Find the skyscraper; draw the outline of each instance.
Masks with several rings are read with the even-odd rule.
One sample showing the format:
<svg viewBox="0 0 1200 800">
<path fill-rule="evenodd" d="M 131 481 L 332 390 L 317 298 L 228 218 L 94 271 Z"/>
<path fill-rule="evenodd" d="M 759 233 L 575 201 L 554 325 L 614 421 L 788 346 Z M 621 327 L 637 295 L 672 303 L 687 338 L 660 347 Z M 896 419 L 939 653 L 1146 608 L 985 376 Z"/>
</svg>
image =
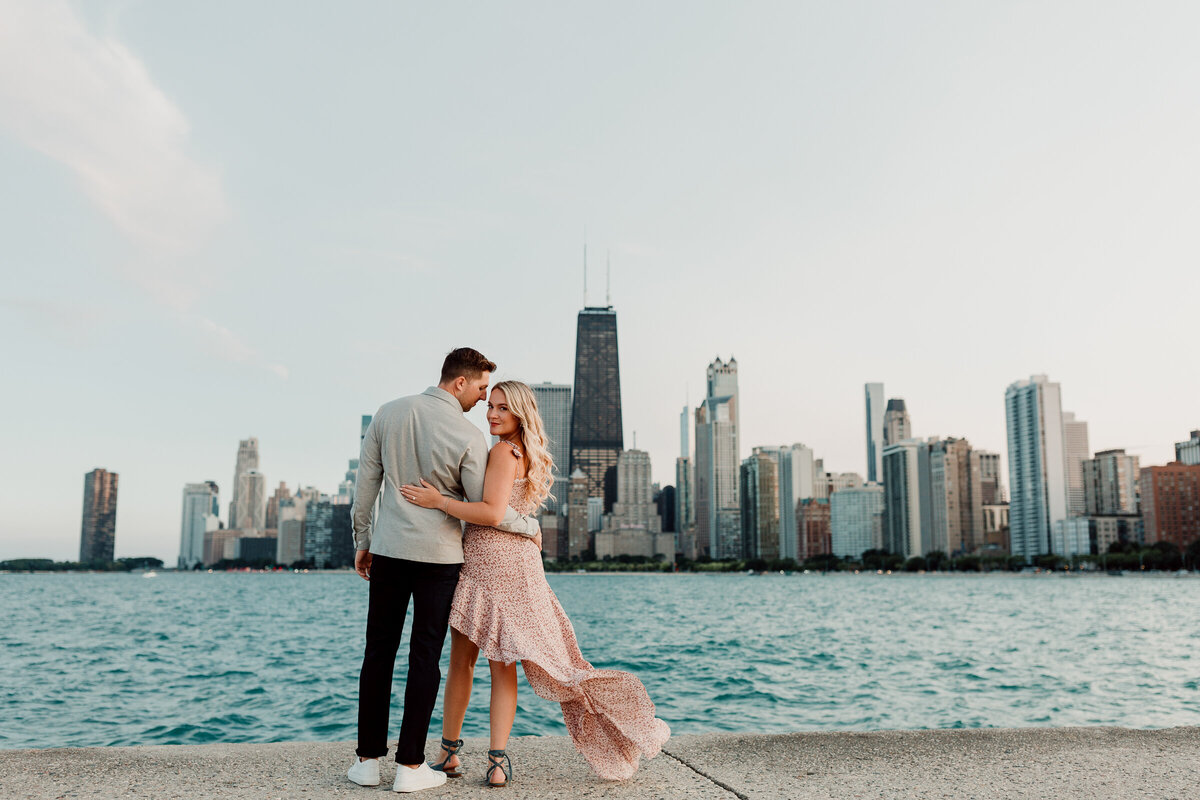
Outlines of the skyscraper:
<svg viewBox="0 0 1200 800">
<path fill-rule="evenodd" d="M 336 568 L 350 566 L 354 564 L 354 548 L 352 530 L 351 504 L 322 500 L 315 503 L 306 503 L 304 534 L 304 559 L 317 568 Z"/>
<path fill-rule="evenodd" d="M 1170 542 L 1182 550 L 1200 538 L 1200 465 L 1185 465 L 1178 461 L 1164 466 L 1145 467 L 1140 474 L 1140 493 L 1144 518 L 1145 543 Z"/>
<path fill-rule="evenodd" d="M 278 512 L 281 501 L 291 498 L 291 494 L 285 482 L 280 483 L 267 502 L 265 516 L 264 529 L 277 529 L 279 517 Z M 352 465 L 357 466 L 357 460 L 353 460 Z"/>
<path fill-rule="evenodd" d="M 1200 464 L 1200 430 L 1193 430 L 1190 434 L 1191 440 L 1175 443 L 1176 456 L 1176 461 L 1186 465 L 1193 465 Z"/>
<path fill-rule="evenodd" d="M 731 356 L 728 362 L 722 362 L 718 356 L 708 366 L 706 373 L 707 397 L 714 398 L 731 397 L 736 400 L 739 398 L 737 361 Z M 740 432 L 740 402 L 735 402 L 732 410 L 735 429 Z"/>
<path fill-rule="evenodd" d="M 879 482 L 882 478 L 882 461 L 885 406 L 883 383 L 866 383 L 865 391 L 867 467 L 866 474 L 868 482 Z"/>
<path fill-rule="evenodd" d="M 757 447 L 755 452 L 742 462 L 740 469 L 741 495 L 741 517 L 743 537 L 743 552 L 746 558 L 772 560 L 780 558 L 780 518 L 778 450 L 767 451 Z"/>
<path fill-rule="evenodd" d="M 971 480 L 971 449 L 968 440 L 951 437 L 934 441 L 929 446 L 931 521 L 931 551 L 940 551 L 955 556 L 974 551 L 977 544 L 975 540 L 975 525 L 976 519 Z"/>
<path fill-rule="evenodd" d="M 976 550 L 998 543 L 987 539 L 990 518 L 988 508 L 997 506 L 1005 500 L 1000 478 L 999 453 L 973 449 L 970 454 L 971 466 L 971 504 L 974 517 L 972 524 L 972 543 Z"/>
<path fill-rule="evenodd" d="M 817 476 L 816 462 L 813 451 L 804 444 L 796 443 L 790 446 L 780 447 L 778 453 L 779 534 L 780 546 L 780 558 L 799 559 L 801 550 L 796 512 L 797 504 L 802 500 L 825 495 L 823 486 L 819 489 L 817 484 L 823 482 L 824 475 Z"/>
<path fill-rule="evenodd" d="M 840 557 L 858 559 L 867 549 L 879 549 L 882 545 L 882 521 L 884 506 L 884 490 L 881 484 L 869 483 L 864 486 L 842 489 L 833 493 L 829 498 L 831 543 L 832 553 Z"/>
<path fill-rule="evenodd" d="M 304 559 L 304 531 L 307 501 L 300 495 L 281 499 L 279 503 L 275 563 L 287 566 Z"/>
<path fill-rule="evenodd" d="M 560 554 L 560 559 L 576 558 L 591 548 L 588 515 L 588 478 L 581 469 L 575 469 L 569 477 L 568 492 L 568 507 L 567 544 L 566 551 Z"/>
<path fill-rule="evenodd" d="M 830 497 L 836 492 L 844 489 L 861 487 L 864 482 L 862 477 L 859 473 L 848 472 L 836 473 L 826 472 L 823 477 L 824 491 L 822 495 L 819 491 L 818 496 Z"/>
<path fill-rule="evenodd" d="M 795 511 L 797 522 L 801 561 L 818 556 L 832 553 L 830 500 L 822 498 L 812 498 L 799 501 Z"/>
<path fill-rule="evenodd" d="M 258 438 L 252 437 L 245 440 L 240 440 L 237 455 L 234 478 L 232 483 L 231 496 L 228 518 L 228 527 L 233 530 L 240 527 L 238 521 L 243 513 L 238 509 L 239 495 L 239 478 L 249 470 L 257 470 L 259 466 Z"/>
<path fill-rule="evenodd" d="M 738 409 L 737 366 L 734 358 L 725 363 L 718 357 L 708 367 L 708 395 L 696 412 L 695 498 L 696 516 L 696 544 L 698 552 L 716 559 L 740 558 L 742 554 L 742 533 L 740 519 L 738 436 Z"/>
<path fill-rule="evenodd" d="M 674 535 L 662 532 L 662 521 L 653 497 L 650 455 L 642 450 L 626 450 L 620 454 L 617 466 L 617 499 L 612 506 L 612 512 L 604 517 L 602 529 L 595 534 L 594 545 L 596 557 L 602 559 L 607 556 L 631 555 L 651 558 L 658 554 L 668 562 L 674 559 Z"/>
<path fill-rule="evenodd" d="M 80 562 L 112 562 L 114 558 L 118 484 L 118 474 L 101 468 L 97 468 L 85 475 L 81 531 Z"/>
<path fill-rule="evenodd" d="M 677 533 L 685 533 L 691 531 L 695 526 L 694 507 L 694 481 L 692 463 L 691 459 L 687 457 L 676 458 L 675 515 Z"/>
<path fill-rule="evenodd" d="M 680 455 L 676 460 L 675 486 L 677 547 L 689 553 L 694 546 L 695 508 L 694 497 L 694 473 L 691 455 L 689 430 L 691 423 L 689 409 L 686 404 L 682 409 L 680 417 Z"/>
<path fill-rule="evenodd" d="M 1049 381 L 1046 375 L 1036 375 L 1009 385 L 1005 395 L 1010 482 L 1010 548 L 1012 555 L 1029 559 L 1049 552 L 1051 531 L 1055 522 L 1067 517 L 1067 471 L 1065 462 L 1063 420 L 1060 385 Z"/>
<path fill-rule="evenodd" d="M 256 469 L 249 469 L 238 476 L 238 498 L 236 507 L 238 514 L 234 521 L 233 528 L 243 530 L 265 530 L 265 524 L 267 497 L 266 492 L 266 477 Z"/>
<path fill-rule="evenodd" d="M 883 425 L 883 442 L 885 447 L 911 438 L 911 422 L 904 399 L 899 398 L 888 399 Z"/>
<path fill-rule="evenodd" d="M 673 534 L 678 534 L 678 528 L 676 520 L 676 489 L 672 484 L 656 490 L 655 501 L 658 512 L 662 522 L 662 528 L 664 532 L 669 532 Z M 678 551 L 677 545 L 674 550 Z"/>
<path fill-rule="evenodd" d="M 548 440 L 549 451 L 554 463 L 552 493 L 553 499 L 546 499 L 546 512 L 556 513 L 567 505 L 567 480 L 570 450 L 572 386 L 545 382 L 530 386 L 535 396 Z"/>
<path fill-rule="evenodd" d="M 616 494 L 616 463 L 623 446 L 623 432 L 616 314 L 611 306 L 601 307 L 586 307 L 578 314 L 575 371 L 570 427 L 570 472 L 580 469 L 587 478 L 589 497 L 603 497 L 606 511 L 610 509 Z"/>
<path fill-rule="evenodd" d="M 909 439 L 885 447 L 883 471 L 884 478 L 885 506 L 883 544 L 889 552 L 906 558 L 921 556 L 932 550 L 931 488 L 929 461 L 930 444 L 923 440 Z"/>
<path fill-rule="evenodd" d="M 1094 458 L 1083 461 L 1084 483 L 1087 515 L 1100 515 L 1138 514 L 1138 483 L 1140 470 L 1138 456 L 1127 455 L 1123 449 L 1114 449 L 1096 453 Z"/>
<path fill-rule="evenodd" d="M 1069 515 L 1082 515 L 1087 513 L 1083 469 L 1083 462 L 1089 458 L 1090 454 L 1088 435 L 1088 425 L 1085 421 L 1077 420 L 1073 412 L 1063 412 L 1064 461 L 1067 473 L 1067 510 Z"/>
<path fill-rule="evenodd" d="M 186 484 L 183 489 L 180 551 L 177 565 L 179 569 L 188 570 L 204 563 L 204 547 L 205 533 L 219 528 L 219 490 L 217 484 L 211 480 L 201 483 Z"/>
</svg>

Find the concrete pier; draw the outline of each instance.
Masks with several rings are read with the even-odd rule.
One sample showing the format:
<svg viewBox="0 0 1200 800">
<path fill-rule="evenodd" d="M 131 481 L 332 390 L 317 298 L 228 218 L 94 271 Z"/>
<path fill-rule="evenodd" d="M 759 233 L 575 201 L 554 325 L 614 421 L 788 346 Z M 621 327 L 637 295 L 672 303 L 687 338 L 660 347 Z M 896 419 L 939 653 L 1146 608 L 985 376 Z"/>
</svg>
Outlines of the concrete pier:
<svg viewBox="0 0 1200 800">
<path fill-rule="evenodd" d="M 823 798 L 951 798 L 958 800 L 1007 798 L 1195 800 L 1200 797 L 1200 727 L 1149 731 L 1108 728 L 773 734 L 769 735 L 710 734 L 673 737 L 662 755 L 645 763 L 634 778 L 621 784 L 597 780 L 566 737 L 519 737 L 509 743 L 515 773 L 513 785 L 499 794 L 482 786 L 486 740 L 468 739 L 464 751 L 466 775 L 441 788 L 417 794 L 423 798 L 668 798 Z M 353 785 L 343 775 L 354 755 L 349 743 L 283 743 L 0 751 L 0 797 L 6 800 L 149 799 L 263 800 L 388 797 L 395 764 L 384 761 L 384 785 L 369 789 Z M 427 754 L 437 752 L 432 739 Z"/>
</svg>

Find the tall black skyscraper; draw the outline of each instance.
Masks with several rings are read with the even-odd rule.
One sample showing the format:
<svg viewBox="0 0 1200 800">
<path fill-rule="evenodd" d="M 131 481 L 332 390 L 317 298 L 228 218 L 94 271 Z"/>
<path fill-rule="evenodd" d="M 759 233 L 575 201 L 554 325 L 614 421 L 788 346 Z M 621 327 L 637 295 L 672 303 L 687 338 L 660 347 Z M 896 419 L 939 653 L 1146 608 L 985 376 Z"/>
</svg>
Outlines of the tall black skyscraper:
<svg viewBox="0 0 1200 800">
<path fill-rule="evenodd" d="M 586 307 L 578 314 L 576 359 L 571 424 L 569 472 L 581 469 L 587 478 L 589 497 L 604 497 L 605 511 L 609 511 L 616 499 L 616 470 L 617 458 L 623 448 L 623 436 L 616 313 L 611 306 L 603 307 Z"/>
</svg>

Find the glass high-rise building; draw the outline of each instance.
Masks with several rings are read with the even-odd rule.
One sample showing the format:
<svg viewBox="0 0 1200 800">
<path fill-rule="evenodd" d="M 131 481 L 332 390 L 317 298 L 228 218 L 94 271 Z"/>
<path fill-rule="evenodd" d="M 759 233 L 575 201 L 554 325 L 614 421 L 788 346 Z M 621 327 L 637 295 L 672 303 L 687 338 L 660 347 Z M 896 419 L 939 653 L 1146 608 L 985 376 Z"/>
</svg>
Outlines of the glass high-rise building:
<svg viewBox="0 0 1200 800">
<path fill-rule="evenodd" d="M 977 545 L 975 530 L 976 514 L 973 500 L 971 447 L 966 439 L 950 437 L 931 442 L 929 452 L 931 512 L 931 550 L 944 552 L 953 556 L 973 552 Z"/>
<path fill-rule="evenodd" d="M 698 552 L 716 559 L 741 558 L 743 552 L 740 499 L 740 465 L 738 442 L 739 401 L 736 360 L 723 361 L 717 357 L 707 368 L 708 395 L 696 412 L 695 474 L 696 544 Z"/>
<path fill-rule="evenodd" d="M 741 517 L 743 541 L 743 553 L 745 557 L 772 560 L 781 558 L 780 537 L 780 515 L 778 451 L 756 448 L 756 452 L 742 462 L 740 469 L 741 493 Z"/>
<path fill-rule="evenodd" d="M 1140 475 L 1140 458 L 1135 455 L 1127 455 L 1123 449 L 1114 449 L 1096 453 L 1094 458 L 1083 461 L 1086 504 L 1086 510 L 1089 515 L 1137 514 L 1139 510 L 1138 499 L 1138 483 Z"/>
<path fill-rule="evenodd" d="M 211 480 L 201 483 L 186 484 L 183 491 L 180 550 L 177 564 L 179 569 L 191 569 L 204 563 L 204 542 L 206 533 L 219 528 L 219 490 L 217 484 Z"/>
<path fill-rule="evenodd" d="M 884 496 L 883 545 L 889 552 L 906 558 L 921 556 L 932 550 L 932 502 L 930 460 L 930 444 L 923 440 L 909 439 L 888 445 L 884 452 L 883 475 Z"/>
<path fill-rule="evenodd" d="M 1077 420 L 1073 412 L 1063 412 L 1064 461 L 1067 472 L 1067 510 L 1070 515 L 1083 515 L 1087 513 L 1085 483 L 1082 463 L 1090 458 L 1090 454 L 1087 421 Z"/>
<path fill-rule="evenodd" d="M 675 497 L 676 501 L 675 526 L 677 533 L 688 533 L 693 531 L 695 523 L 694 484 L 693 466 L 691 458 L 689 428 L 691 423 L 688 405 L 682 408 L 680 419 L 680 455 L 676 460 L 676 488 Z"/>
<path fill-rule="evenodd" d="M 865 384 L 865 395 L 867 466 L 866 474 L 868 482 L 878 482 L 882 480 L 882 464 L 884 419 L 885 411 L 884 384 L 876 382 Z"/>
<path fill-rule="evenodd" d="M 843 558 L 859 558 L 865 550 L 881 548 L 882 544 L 882 522 L 884 507 L 884 488 L 881 484 L 869 483 L 863 486 L 838 490 L 829 496 L 831 543 L 832 553 Z"/>
<path fill-rule="evenodd" d="M 322 499 L 318 502 L 305 504 L 305 519 L 303 541 L 304 559 L 317 568 L 339 568 L 353 565 L 355 553 L 353 542 L 351 504 L 337 503 Z"/>
<path fill-rule="evenodd" d="M 546 382 L 539 384 L 531 385 L 545 429 L 550 454 L 554 462 L 552 493 L 554 498 L 545 500 L 547 513 L 556 513 L 567 505 L 568 484 L 567 479 L 570 454 L 570 444 L 572 401 L 572 386 Z"/>
<path fill-rule="evenodd" d="M 611 306 L 603 307 L 586 307 L 578 314 L 575 370 L 570 428 L 570 472 L 580 469 L 587 479 L 588 497 L 602 497 L 605 511 L 609 511 L 616 498 L 616 466 L 619 455 L 623 449 L 623 432 L 616 314 Z"/>
<path fill-rule="evenodd" d="M 1050 536 L 1055 522 L 1068 517 L 1068 493 L 1063 418 L 1060 385 L 1049 381 L 1046 375 L 1036 375 L 1027 380 L 1015 382 L 1007 388 L 1005 397 L 1010 481 L 1010 547 L 1012 555 L 1030 558 L 1050 552 Z"/>
<path fill-rule="evenodd" d="M 883 424 L 883 443 L 885 447 L 909 439 L 912 435 L 911 420 L 906 408 L 906 402 L 901 398 L 892 398 L 887 401 Z"/>
<path fill-rule="evenodd" d="M 115 526 L 118 490 L 118 474 L 99 467 L 85 475 L 81 531 L 80 562 L 86 563 L 95 561 L 108 563 L 114 561 L 115 537 Z"/>
<path fill-rule="evenodd" d="M 228 528 L 235 529 L 240 527 L 239 520 L 245 513 L 244 509 L 238 509 L 240 484 L 240 479 L 242 475 L 252 470 L 257 470 L 259 466 L 258 438 L 252 437 L 245 440 L 240 440 L 237 455 L 234 478 L 232 484 L 231 497 L 228 518 Z"/>
<path fill-rule="evenodd" d="M 823 482 L 823 473 L 818 480 L 815 456 L 813 450 L 800 442 L 789 446 L 783 446 L 778 450 L 779 480 L 780 558 L 799 559 L 801 549 L 796 510 L 797 505 L 801 500 L 825 496 L 824 486 L 817 486 Z"/>
</svg>

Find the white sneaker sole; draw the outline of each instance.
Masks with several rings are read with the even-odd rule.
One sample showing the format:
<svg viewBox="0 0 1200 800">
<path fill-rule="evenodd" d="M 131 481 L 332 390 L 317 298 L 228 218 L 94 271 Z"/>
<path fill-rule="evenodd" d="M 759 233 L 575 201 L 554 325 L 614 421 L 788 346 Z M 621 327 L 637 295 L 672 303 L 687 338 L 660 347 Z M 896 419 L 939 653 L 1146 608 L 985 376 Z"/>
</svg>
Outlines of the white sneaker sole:
<svg viewBox="0 0 1200 800">
<path fill-rule="evenodd" d="M 373 781 L 364 781 L 356 778 L 348 771 L 346 776 L 348 780 L 357 785 L 367 787 L 376 787 L 380 785 L 382 781 L 378 775 L 376 775 Z"/>
<path fill-rule="evenodd" d="M 442 773 L 436 773 L 443 778 L 439 781 L 433 781 L 420 786 L 400 787 L 394 784 L 392 790 L 397 793 L 411 793 L 439 787 L 445 785 L 446 781 L 446 776 Z M 406 769 L 403 767 L 397 767 L 400 769 Z"/>
</svg>

